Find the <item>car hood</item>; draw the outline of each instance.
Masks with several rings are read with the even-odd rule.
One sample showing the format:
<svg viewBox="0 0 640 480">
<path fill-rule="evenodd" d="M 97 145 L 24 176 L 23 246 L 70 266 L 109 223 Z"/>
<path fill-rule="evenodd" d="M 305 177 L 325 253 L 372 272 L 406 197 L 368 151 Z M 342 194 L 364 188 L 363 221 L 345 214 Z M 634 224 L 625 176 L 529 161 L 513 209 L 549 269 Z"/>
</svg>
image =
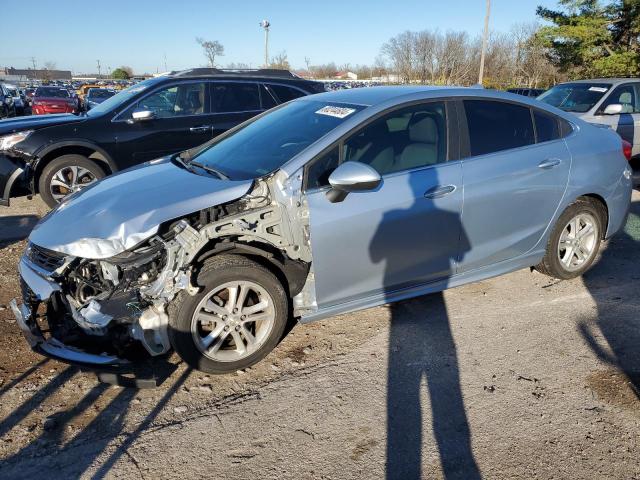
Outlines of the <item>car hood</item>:
<svg viewBox="0 0 640 480">
<path fill-rule="evenodd" d="M 160 159 L 110 176 L 78 193 L 62 203 L 40 221 L 33 230 L 29 238 L 36 245 L 58 252 L 78 257 L 94 259 L 108 258 L 131 248 L 154 235 L 162 223 L 210 207 L 235 200 L 248 192 L 253 182 L 220 180 L 209 176 L 200 176 L 176 165 L 167 159 Z"/>
<path fill-rule="evenodd" d="M 84 121 L 87 117 L 78 116 L 71 114 L 51 114 L 49 115 L 38 115 L 19 117 L 8 119 L 0 120 L 0 135 L 11 133 L 24 130 L 30 130 L 47 127 L 59 125 L 67 123 L 72 123 Z"/>
</svg>

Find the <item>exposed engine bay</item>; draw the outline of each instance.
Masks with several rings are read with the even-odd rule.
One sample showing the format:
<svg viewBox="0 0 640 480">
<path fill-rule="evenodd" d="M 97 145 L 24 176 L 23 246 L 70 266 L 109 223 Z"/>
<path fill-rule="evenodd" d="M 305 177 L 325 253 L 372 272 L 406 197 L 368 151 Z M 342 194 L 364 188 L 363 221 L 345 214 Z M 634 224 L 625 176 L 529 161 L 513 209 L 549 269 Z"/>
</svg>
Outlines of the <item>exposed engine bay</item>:
<svg viewBox="0 0 640 480">
<path fill-rule="evenodd" d="M 32 335 L 31 344 L 54 342 L 59 352 L 68 347 L 95 356 L 131 360 L 144 350 L 154 357 L 172 349 L 167 331 L 169 323 L 168 307 L 178 294 L 195 295 L 200 290 L 195 280 L 199 266 L 209 257 L 220 253 L 241 254 L 256 259 L 278 273 L 293 299 L 293 317 L 316 311 L 314 276 L 312 267 L 308 209 L 301 188 L 301 175 L 289 177 L 279 173 L 256 181 L 248 193 L 235 201 L 201 210 L 161 225 L 156 233 L 133 248 L 106 259 L 85 258 L 59 253 L 30 243 L 21 262 L 23 286 L 22 328 L 29 339 L 28 330 Z M 79 359 L 89 364 L 94 357 L 86 356 Z M 41 278 L 29 282 L 34 272 Z M 43 281 L 47 284 L 40 288 L 36 285 Z"/>
</svg>

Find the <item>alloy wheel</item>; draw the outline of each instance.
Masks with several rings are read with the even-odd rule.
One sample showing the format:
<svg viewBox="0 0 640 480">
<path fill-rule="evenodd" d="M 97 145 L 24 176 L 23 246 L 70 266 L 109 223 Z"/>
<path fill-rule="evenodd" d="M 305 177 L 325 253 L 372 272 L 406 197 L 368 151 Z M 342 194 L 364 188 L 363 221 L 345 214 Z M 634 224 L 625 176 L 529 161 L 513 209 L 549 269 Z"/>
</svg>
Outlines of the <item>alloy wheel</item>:
<svg viewBox="0 0 640 480">
<path fill-rule="evenodd" d="M 560 236 L 558 247 L 558 257 L 562 266 L 568 271 L 575 271 L 579 269 L 595 255 L 600 235 L 598 223 L 591 213 L 580 213 L 570 220 L 564 228 Z"/>
<path fill-rule="evenodd" d="M 87 169 L 79 166 L 72 165 L 63 167 L 54 174 L 51 180 L 49 188 L 51 195 L 56 202 L 60 202 L 67 196 L 78 191 L 87 186 L 93 183 L 97 180 L 94 174 Z"/>
<path fill-rule="evenodd" d="M 229 362 L 241 360 L 256 352 L 268 337 L 275 324 L 275 312 L 273 300 L 264 288 L 252 281 L 238 281 L 226 283 L 216 287 L 204 296 L 196 308 L 191 323 L 191 330 L 194 342 L 201 353 L 210 359 L 221 362 Z"/>
</svg>

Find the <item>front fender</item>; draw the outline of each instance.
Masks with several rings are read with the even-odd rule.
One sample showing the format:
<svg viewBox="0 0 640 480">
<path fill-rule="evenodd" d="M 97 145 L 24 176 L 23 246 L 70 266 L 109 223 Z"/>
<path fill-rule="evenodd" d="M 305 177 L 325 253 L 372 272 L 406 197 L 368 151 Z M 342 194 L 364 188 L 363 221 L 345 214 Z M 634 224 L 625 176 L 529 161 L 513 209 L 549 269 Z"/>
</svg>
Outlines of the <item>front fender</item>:
<svg viewBox="0 0 640 480">
<path fill-rule="evenodd" d="M 25 176 L 26 165 L 22 164 L 19 160 L 14 159 L 5 155 L 0 155 L 0 205 L 5 206 L 9 206 L 12 192 L 16 193 L 14 186 L 20 188 L 26 188 L 26 183 Z"/>
</svg>

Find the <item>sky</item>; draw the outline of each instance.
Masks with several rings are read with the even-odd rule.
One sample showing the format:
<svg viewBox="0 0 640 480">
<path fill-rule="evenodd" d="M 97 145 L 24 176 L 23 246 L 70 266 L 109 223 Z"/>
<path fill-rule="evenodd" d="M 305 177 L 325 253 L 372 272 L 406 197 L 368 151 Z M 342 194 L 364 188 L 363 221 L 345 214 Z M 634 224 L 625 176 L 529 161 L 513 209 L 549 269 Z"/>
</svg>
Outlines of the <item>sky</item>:
<svg viewBox="0 0 640 480">
<path fill-rule="evenodd" d="M 26 21 L 3 22 L 0 32 L 0 66 L 28 68 L 32 65 L 31 57 L 35 57 L 38 69 L 46 62 L 54 62 L 58 68 L 71 70 L 75 73 L 97 72 L 97 59 L 101 62 L 102 73 L 122 65 L 131 66 L 136 73 L 152 73 L 207 65 L 195 37 L 221 41 L 226 51 L 219 63 L 241 62 L 257 68 L 264 62 L 264 32 L 258 24 L 263 18 L 270 21 L 270 56 L 285 51 L 293 68 L 303 68 L 307 56 L 312 65 L 333 61 L 337 64 L 373 64 L 382 44 L 395 35 L 406 30 L 463 30 L 474 36 L 482 34 L 486 0 L 317 0 L 313 1 L 287 0 L 112 0 L 105 2 L 66 0 L 29 0 Z M 535 21 L 536 5 L 555 7 L 557 0 L 492 0 L 490 29 L 507 33 L 514 24 Z M 0 5 L 9 7 L 9 0 L 0 0 Z"/>
</svg>

